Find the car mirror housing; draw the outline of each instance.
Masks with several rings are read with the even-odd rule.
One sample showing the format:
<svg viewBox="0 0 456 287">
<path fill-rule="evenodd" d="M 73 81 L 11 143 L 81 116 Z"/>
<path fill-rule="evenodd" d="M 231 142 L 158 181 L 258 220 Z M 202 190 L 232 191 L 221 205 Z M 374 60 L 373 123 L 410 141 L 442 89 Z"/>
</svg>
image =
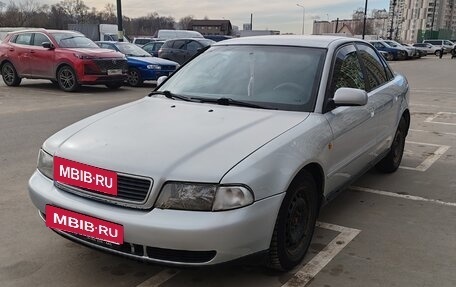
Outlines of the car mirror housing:
<svg viewBox="0 0 456 287">
<path fill-rule="evenodd" d="M 368 100 L 368 96 L 366 91 L 360 89 L 350 88 L 339 88 L 335 93 L 333 100 L 334 104 L 337 106 L 362 106 L 366 105 Z"/>
<path fill-rule="evenodd" d="M 157 86 L 160 86 L 163 82 L 167 80 L 168 77 L 166 76 L 162 76 L 158 78 L 157 82 Z"/>
<path fill-rule="evenodd" d="M 53 44 L 49 42 L 43 42 L 42 45 L 42 47 L 49 49 L 53 49 L 55 48 Z"/>
</svg>

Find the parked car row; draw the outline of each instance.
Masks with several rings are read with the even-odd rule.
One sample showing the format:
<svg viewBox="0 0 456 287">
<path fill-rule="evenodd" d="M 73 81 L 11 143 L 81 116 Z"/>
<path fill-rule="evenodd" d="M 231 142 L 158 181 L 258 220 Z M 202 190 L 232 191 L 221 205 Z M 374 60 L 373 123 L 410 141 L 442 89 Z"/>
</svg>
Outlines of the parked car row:
<svg viewBox="0 0 456 287">
<path fill-rule="evenodd" d="M 59 86 L 63 90 L 69 92 L 75 91 L 82 85 L 95 85 L 104 84 L 109 88 L 116 89 L 120 87 L 126 82 L 132 86 L 139 86 L 146 80 L 156 80 L 161 76 L 168 76 L 179 67 L 179 63 L 154 57 L 144 50 L 134 44 L 126 42 L 102 41 L 96 43 L 89 39 L 79 32 L 59 30 L 31 29 L 9 33 L 0 45 L 0 69 L 4 83 L 9 86 L 18 86 L 23 78 L 48 79 Z"/>
<path fill-rule="evenodd" d="M 407 44 L 402 44 L 392 40 L 376 40 L 370 42 L 386 59 L 390 61 L 395 60 L 403 60 L 407 59 L 420 58 L 424 56 L 431 55 L 439 56 L 441 52 L 446 53 L 450 52 L 455 48 L 455 44 L 450 41 L 446 40 L 424 40 L 423 43 Z"/>
</svg>

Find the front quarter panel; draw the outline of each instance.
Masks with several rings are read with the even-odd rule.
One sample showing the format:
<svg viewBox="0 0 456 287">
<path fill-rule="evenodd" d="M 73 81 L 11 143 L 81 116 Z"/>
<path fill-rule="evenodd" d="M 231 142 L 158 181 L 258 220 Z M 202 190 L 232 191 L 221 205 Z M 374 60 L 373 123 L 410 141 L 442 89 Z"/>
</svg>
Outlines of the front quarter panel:
<svg viewBox="0 0 456 287">
<path fill-rule="evenodd" d="M 257 201 L 286 191 L 291 182 L 301 169 L 310 163 L 318 163 L 325 172 L 325 162 L 326 164 L 330 152 L 328 146 L 332 138 L 332 134 L 329 126 L 325 118 L 320 114 L 313 113 L 306 120 L 265 145 L 246 158 L 230 170 L 221 180 L 221 184 L 233 184 L 238 183 L 245 184 L 251 188 Z"/>
</svg>

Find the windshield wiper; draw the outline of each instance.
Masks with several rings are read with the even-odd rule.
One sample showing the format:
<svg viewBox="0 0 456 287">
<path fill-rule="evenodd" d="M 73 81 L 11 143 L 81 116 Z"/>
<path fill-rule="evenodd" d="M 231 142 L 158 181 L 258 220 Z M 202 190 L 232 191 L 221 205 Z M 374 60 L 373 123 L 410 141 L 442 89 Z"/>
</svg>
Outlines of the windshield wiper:
<svg viewBox="0 0 456 287">
<path fill-rule="evenodd" d="M 163 95 L 168 98 L 173 99 L 178 99 L 183 101 L 194 102 L 199 102 L 201 101 L 187 96 L 175 94 L 167 90 L 164 91 L 154 91 L 149 94 L 149 96 L 156 95 Z"/>
<path fill-rule="evenodd" d="M 201 102 L 216 103 L 220 105 L 230 105 L 246 107 L 262 109 L 271 109 L 275 110 L 278 108 L 273 108 L 247 102 L 243 101 L 235 100 L 231 98 L 221 97 L 223 98 L 201 98 L 195 98 L 201 100 Z"/>
</svg>

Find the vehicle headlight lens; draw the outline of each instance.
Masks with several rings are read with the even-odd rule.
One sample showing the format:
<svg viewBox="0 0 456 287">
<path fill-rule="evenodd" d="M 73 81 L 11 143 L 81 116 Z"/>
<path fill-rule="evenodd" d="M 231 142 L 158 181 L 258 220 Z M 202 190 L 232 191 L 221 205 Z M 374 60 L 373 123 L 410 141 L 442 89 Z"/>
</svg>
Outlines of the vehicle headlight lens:
<svg viewBox="0 0 456 287">
<path fill-rule="evenodd" d="M 44 151 L 45 150 L 40 149 L 39 153 L 38 158 L 37 168 L 42 174 L 51 179 L 53 179 L 53 156 Z"/>
<path fill-rule="evenodd" d="M 147 67 L 148 69 L 161 70 L 161 66 L 160 65 L 156 65 L 152 64 L 154 65 L 147 65 Z"/>
<path fill-rule="evenodd" d="M 234 209 L 249 205 L 253 203 L 254 199 L 252 192 L 248 189 L 244 187 L 240 186 L 222 186 L 218 188 L 213 206 L 214 211 Z"/>
<path fill-rule="evenodd" d="M 157 201 L 156 208 L 167 209 L 192 210 L 197 211 L 217 211 L 228 210 L 242 207 L 253 203 L 254 199 L 252 192 L 245 187 L 239 186 L 220 186 L 213 184 L 172 183 L 168 183 L 163 188 Z"/>
</svg>

